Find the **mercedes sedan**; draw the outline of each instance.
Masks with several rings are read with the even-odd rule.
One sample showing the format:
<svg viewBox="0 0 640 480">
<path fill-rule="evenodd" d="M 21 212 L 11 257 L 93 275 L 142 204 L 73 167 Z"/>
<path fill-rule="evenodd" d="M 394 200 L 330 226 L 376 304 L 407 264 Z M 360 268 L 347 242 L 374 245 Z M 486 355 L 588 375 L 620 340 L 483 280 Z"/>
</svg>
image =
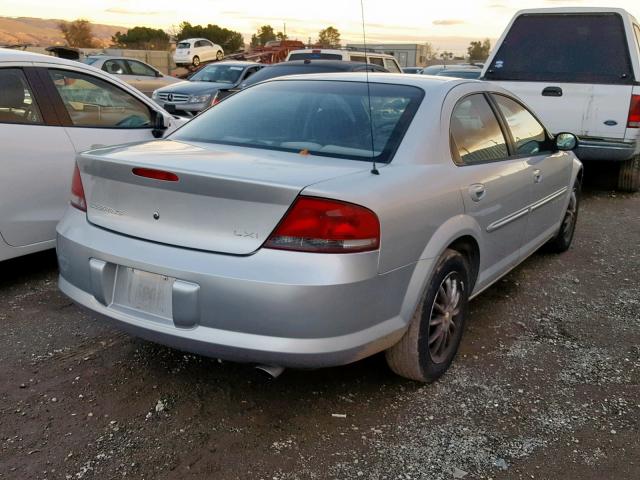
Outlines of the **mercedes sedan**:
<svg viewBox="0 0 640 480">
<path fill-rule="evenodd" d="M 391 370 L 412 380 L 433 381 L 445 372 L 457 352 L 469 312 L 468 302 L 542 246 L 560 252 L 567 250 L 572 242 L 578 211 L 582 166 L 572 152 L 578 139 L 568 132 L 553 137 L 521 101 L 490 83 L 441 77 L 349 73 L 283 77 L 249 87 L 200 115 L 163 140 L 95 150 L 78 155 L 71 191 L 71 204 L 58 228 L 59 283 L 63 293 L 134 335 L 188 351 L 224 359 L 275 367 L 315 368 L 350 363 L 384 350 Z"/>
</svg>

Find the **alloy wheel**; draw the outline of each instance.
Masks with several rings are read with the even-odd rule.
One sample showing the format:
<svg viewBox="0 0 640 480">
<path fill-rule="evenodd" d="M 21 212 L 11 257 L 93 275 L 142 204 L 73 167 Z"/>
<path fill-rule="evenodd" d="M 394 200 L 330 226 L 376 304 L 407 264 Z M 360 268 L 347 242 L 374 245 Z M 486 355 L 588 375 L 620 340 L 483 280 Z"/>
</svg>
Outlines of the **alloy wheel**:
<svg viewBox="0 0 640 480">
<path fill-rule="evenodd" d="M 436 295 L 431 309 L 429 321 L 429 335 L 428 342 L 430 355 L 434 363 L 442 363 L 451 355 L 456 346 L 453 340 L 457 329 L 461 326 L 462 305 L 464 290 L 465 286 L 461 276 L 456 272 L 452 272 L 443 279 Z"/>
<path fill-rule="evenodd" d="M 575 226 L 577 218 L 577 210 L 578 206 L 577 195 L 577 188 L 574 187 L 571 194 L 569 204 L 563 220 L 562 230 L 563 234 L 563 238 L 567 243 L 571 240 Z"/>
</svg>

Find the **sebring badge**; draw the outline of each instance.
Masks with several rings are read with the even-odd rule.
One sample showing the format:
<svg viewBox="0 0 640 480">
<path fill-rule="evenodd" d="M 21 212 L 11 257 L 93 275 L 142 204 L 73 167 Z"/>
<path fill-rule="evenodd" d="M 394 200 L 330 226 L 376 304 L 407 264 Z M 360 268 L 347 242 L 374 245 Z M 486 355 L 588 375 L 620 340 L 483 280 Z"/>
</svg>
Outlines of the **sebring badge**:
<svg viewBox="0 0 640 480">
<path fill-rule="evenodd" d="M 114 215 L 120 216 L 124 215 L 124 212 L 110 207 L 106 206 L 100 204 L 90 203 L 90 208 L 109 214 Z"/>
</svg>

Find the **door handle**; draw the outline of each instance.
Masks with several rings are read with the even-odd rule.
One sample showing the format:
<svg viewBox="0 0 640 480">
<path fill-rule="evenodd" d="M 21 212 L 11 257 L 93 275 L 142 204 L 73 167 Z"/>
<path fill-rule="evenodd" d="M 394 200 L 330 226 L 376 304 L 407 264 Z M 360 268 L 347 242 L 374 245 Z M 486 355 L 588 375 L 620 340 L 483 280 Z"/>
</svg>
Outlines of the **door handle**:
<svg viewBox="0 0 640 480">
<path fill-rule="evenodd" d="M 540 170 L 538 169 L 537 169 L 533 171 L 534 183 L 540 183 L 542 180 L 542 175 Z"/>
<path fill-rule="evenodd" d="M 486 194 L 486 189 L 484 184 L 473 184 L 469 186 L 468 192 L 471 198 L 474 202 L 478 202 L 484 198 Z"/>
<path fill-rule="evenodd" d="M 542 96 L 560 97 L 563 96 L 563 92 L 562 88 L 554 86 L 550 86 L 545 88 L 544 88 L 542 92 Z"/>
</svg>

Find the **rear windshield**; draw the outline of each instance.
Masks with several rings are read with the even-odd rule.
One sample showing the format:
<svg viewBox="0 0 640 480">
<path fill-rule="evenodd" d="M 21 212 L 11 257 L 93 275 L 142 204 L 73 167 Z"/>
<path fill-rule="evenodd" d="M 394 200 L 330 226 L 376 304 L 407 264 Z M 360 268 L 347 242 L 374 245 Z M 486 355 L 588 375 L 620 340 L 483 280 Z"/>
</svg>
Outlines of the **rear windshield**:
<svg viewBox="0 0 640 480">
<path fill-rule="evenodd" d="M 243 66 L 225 65 L 219 65 L 210 65 L 205 67 L 194 74 L 188 79 L 191 81 L 209 82 L 235 84 L 239 80 L 244 68 Z"/>
<path fill-rule="evenodd" d="M 370 83 L 370 98 L 366 83 L 360 82 L 286 80 L 270 82 L 255 86 L 230 97 L 194 119 L 169 137 L 176 140 L 224 144 L 346 159 L 371 161 L 373 157 L 380 163 L 390 162 L 403 137 L 423 97 L 423 90 L 412 86 Z M 369 97 L 371 109 L 371 118 L 369 112 Z"/>
<path fill-rule="evenodd" d="M 517 18 L 495 56 L 485 75 L 488 80 L 540 81 L 584 83 L 633 84 L 633 75 L 623 23 L 619 14 L 537 14 L 523 15 Z"/>
<path fill-rule="evenodd" d="M 300 60 L 312 59 L 331 60 L 342 60 L 342 55 L 340 54 L 325 53 L 317 52 L 316 53 L 312 52 L 306 53 L 294 53 L 289 56 L 289 61 Z"/>
<path fill-rule="evenodd" d="M 293 75 L 319 73 L 329 73 L 334 72 L 338 69 L 332 68 L 327 68 L 327 66 L 321 65 L 291 65 L 281 64 L 277 66 L 266 67 L 252 75 L 247 81 L 242 83 L 239 87 L 244 88 L 269 79 L 289 75 Z"/>
<path fill-rule="evenodd" d="M 186 49 L 190 48 L 190 43 L 188 42 L 179 42 L 176 47 L 178 49 Z"/>
</svg>

